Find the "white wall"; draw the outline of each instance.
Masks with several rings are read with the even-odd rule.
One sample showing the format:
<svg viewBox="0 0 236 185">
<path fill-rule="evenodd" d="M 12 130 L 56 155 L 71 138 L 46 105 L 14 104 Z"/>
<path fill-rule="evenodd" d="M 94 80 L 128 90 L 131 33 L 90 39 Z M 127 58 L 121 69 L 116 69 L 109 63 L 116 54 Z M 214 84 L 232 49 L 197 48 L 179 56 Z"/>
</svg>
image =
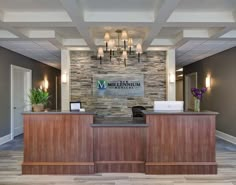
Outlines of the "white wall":
<svg viewBox="0 0 236 185">
<path fill-rule="evenodd" d="M 175 101 L 176 99 L 176 84 L 175 79 L 173 83 L 170 83 L 170 75 L 174 75 L 174 77 L 176 72 L 175 69 L 176 64 L 175 61 L 175 49 L 169 49 L 167 52 L 166 61 L 167 61 L 166 65 L 167 73 L 166 72 L 167 76 L 167 100 L 170 101 Z"/>
<path fill-rule="evenodd" d="M 69 110 L 70 94 L 70 62 L 70 54 L 69 50 L 65 49 L 64 49 L 62 50 L 61 51 L 61 75 L 66 74 L 67 78 L 67 82 L 61 84 L 61 109 L 64 110 Z"/>
</svg>

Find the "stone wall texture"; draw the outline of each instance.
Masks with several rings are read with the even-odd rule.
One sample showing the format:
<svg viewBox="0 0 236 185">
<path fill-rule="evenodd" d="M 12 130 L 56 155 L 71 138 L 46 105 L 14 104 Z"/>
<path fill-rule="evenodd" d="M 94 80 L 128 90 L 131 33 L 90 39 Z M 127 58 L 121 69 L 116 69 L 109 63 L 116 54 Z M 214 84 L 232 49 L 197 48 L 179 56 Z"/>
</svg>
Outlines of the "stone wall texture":
<svg viewBox="0 0 236 185">
<path fill-rule="evenodd" d="M 104 59 L 101 66 L 99 60 L 97 60 L 94 52 L 84 51 L 71 51 L 70 55 L 71 57 L 71 70 L 70 74 L 71 78 L 70 85 L 71 101 L 82 101 L 82 107 L 88 110 L 92 110 L 97 112 L 98 116 L 116 116 L 114 117 L 120 116 L 125 117 L 132 116 L 132 107 L 140 105 L 148 109 L 153 109 L 153 102 L 156 100 L 166 100 L 166 51 L 150 51 L 142 54 L 140 63 L 138 63 L 138 60 L 135 54 L 131 55 L 127 61 L 127 65 L 126 68 L 121 60 L 112 59 L 112 63 L 109 59 L 109 57 Z M 93 96 L 93 74 L 120 74 L 129 76 L 131 74 L 144 74 L 144 97 L 105 97 Z"/>
</svg>

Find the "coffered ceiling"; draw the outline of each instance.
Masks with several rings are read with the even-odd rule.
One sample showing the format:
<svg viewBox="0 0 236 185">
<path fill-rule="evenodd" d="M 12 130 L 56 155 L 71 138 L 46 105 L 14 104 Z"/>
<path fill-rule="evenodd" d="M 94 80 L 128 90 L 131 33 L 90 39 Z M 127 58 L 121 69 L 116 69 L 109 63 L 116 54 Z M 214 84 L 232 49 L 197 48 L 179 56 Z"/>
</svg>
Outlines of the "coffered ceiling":
<svg viewBox="0 0 236 185">
<path fill-rule="evenodd" d="M 236 46 L 236 0 L 16 0 L 0 0 L 0 46 L 4 47 L 52 66 L 60 68 L 60 50 L 67 47 L 78 50 L 92 50 L 96 51 L 97 46 L 104 44 L 103 39 L 104 33 L 107 31 L 115 37 L 115 29 L 126 29 L 131 37 L 134 38 L 134 43 L 141 42 L 144 50 L 161 50 L 171 48 L 176 48 L 176 63 L 178 68 Z"/>
</svg>

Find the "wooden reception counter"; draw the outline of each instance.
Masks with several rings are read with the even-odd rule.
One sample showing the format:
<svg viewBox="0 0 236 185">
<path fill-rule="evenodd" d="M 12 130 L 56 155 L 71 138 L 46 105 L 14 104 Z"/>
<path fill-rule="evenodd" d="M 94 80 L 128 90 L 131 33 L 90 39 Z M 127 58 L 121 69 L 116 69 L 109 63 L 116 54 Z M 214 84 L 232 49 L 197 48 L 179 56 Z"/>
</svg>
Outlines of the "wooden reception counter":
<svg viewBox="0 0 236 185">
<path fill-rule="evenodd" d="M 215 159 L 215 118 L 217 113 L 213 112 L 164 112 L 144 111 L 145 119 L 136 119 L 129 121 L 119 118 L 107 121 L 98 121 L 94 120 L 95 114 L 91 112 L 56 112 L 24 113 L 24 160 L 22 166 L 22 174 L 90 174 L 104 172 L 139 172 L 149 174 L 217 174 L 217 165 Z"/>
</svg>

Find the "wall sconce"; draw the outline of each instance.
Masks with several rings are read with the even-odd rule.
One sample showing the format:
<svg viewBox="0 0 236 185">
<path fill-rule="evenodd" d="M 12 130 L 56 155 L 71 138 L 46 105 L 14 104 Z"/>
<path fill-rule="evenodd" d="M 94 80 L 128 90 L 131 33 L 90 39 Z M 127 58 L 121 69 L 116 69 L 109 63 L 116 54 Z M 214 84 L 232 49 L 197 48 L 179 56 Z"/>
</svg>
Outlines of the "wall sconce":
<svg viewBox="0 0 236 185">
<path fill-rule="evenodd" d="M 210 88 L 211 86 L 211 77 L 208 75 L 205 80 L 205 84 L 206 88 Z"/>
<path fill-rule="evenodd" d="M 175 74 L 174 73 L 170 73 L 169 76 L 169 83 L 175 83 Z"/>
<path fill-rule="evenodd" d="M 44 79 L 42 86 L 40 86 L 41 90 L 42 88 L 46 91 L 47 91 L 49 87 L 49 83 L 47 79 Z"/>
<path fill-rule="evenodd" d="M 67 83 L 67 73 L 65 71 L 61 76 L 61 82 L 63 83 Z"/>
</svg>

